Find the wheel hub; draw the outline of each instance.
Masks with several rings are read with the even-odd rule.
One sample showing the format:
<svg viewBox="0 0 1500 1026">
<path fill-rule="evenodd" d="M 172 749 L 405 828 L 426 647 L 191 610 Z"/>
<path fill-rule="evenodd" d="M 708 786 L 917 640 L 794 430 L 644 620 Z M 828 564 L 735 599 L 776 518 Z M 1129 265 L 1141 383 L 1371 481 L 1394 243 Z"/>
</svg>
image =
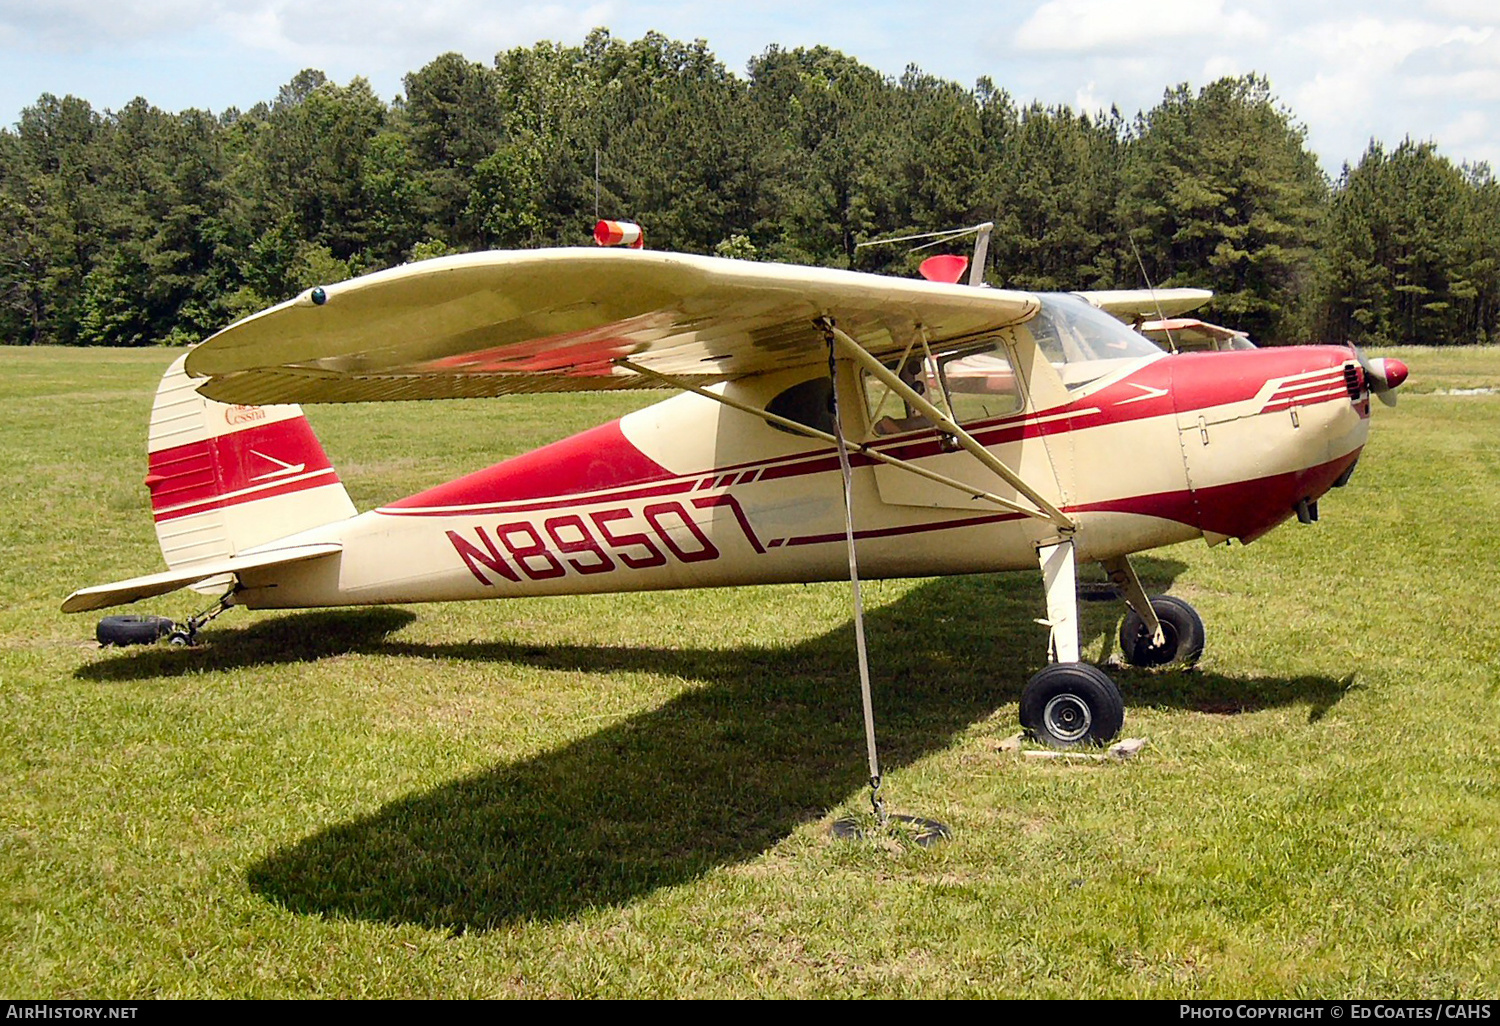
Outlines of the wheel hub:
<svg viewBox="0 0 1500 1026">
<path fill-rule="evenodd" d="M 1087 735 L 1092 724 L 1092 713 L 1087 703 L 1074 694 L 1060 694 L 1049 700 L 1043 709 L 1043 718 L 1049 732 L 1063 743 L 1076 742 Z"/>
</svg>

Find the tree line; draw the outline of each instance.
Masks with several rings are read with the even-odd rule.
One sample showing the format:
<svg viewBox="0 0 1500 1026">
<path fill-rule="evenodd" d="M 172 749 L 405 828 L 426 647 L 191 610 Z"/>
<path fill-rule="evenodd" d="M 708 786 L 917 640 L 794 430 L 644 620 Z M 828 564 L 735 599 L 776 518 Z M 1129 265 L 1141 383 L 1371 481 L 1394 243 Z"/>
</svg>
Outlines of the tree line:
<svg viewBox="0 0 1500 1026">
<path fill-rule="evenodd" d="M 628 43 L 596 29 L 580 47 L 543 43 L 502 53 L 488 66 L 448 53 L 404 77 L 404 94 L 387 104 L 360 78 L 342 86 L 309 69 L 248 111 L 166 113 L 141 99 L 102 113 L 82 99 L 44 94 L 0 135 L 0 343 L 122 346 L 185 344 L 310 286 L 450 252 L 586 244 L 596 214 L 641 222 L 652 248 L 910 275 L 925 252 L 857 245 L 875 238 L 995 221 L 988 282 L 1039 290 L 1191 285 L 1215 289 L 1210 315 L 1267 343 L 1353 339 L 1363 344 L 1492 342 L 1500 315 L 1500 195 L 1488 166 L 1456 166 L 1426 143 L 1372 144 L 1332 181 L 1306 146 L 1304 130 L 1256 74 L 1167 90 L 1158 106 L 1130 117 L 1018 102 L 986 77 L 969 89 L 912 69 L 893 79 L 827 47 L 765 50 L 741 76 L 728 72 L 702 41 L 682 43 L 654 33 Z"/>
</svg>

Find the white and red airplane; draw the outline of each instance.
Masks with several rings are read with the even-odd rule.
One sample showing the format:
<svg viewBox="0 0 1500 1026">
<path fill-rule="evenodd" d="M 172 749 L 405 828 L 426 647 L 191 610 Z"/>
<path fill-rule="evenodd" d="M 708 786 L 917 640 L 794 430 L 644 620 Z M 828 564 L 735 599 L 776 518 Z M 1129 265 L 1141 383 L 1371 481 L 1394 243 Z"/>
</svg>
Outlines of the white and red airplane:
<svg viewBox="0 0 1500 1026">
<path fill-rule="evenodd" d="M 1029 681 L 1021 701 L 1021 721 L 1041 739 L 1061 746 L 1112 739 L 1124 722 L 1121 695 L 1103 670 L 1080 661 L 1075 566 L 1099 561 L 1129 607 L 1121 633 L 1123 658 L 1140 666 L 1194 661 L 1204 648 L 1203 622 L 1184 601 L 1145 595 L 1127 557 L 1187 539 L 1252 541 L 1293 515 L 1313 520 L 1320 495 L 1348 480 L 1368 435 L 1371 393 L 1389 400 L 1408 372 L 1397 360 L 1365 360 L 1349 345 L 1169 355 L 1116 319 L 1180 313 L 1209 297 L 1200 290 L 1129 293 L 1037 294 L 850 272 L 644 251 L 556 249 L 443 257 L 316 289 L 226 328 L 174 363 L 161 382 L 150 424 L 148 486 L 167 571 L 74 592 L 63 610 L 97 610 L 190 586 L 223 595 L 220 607 L 297 608 L 836 580 L 957 574 L 1042 568 L 1052 662 Z M 673 387 L 681 393 L 615 421 L 370 511 L 357 513 L 297 403 L 428 399 L 643 387 Z"/>
</svg>

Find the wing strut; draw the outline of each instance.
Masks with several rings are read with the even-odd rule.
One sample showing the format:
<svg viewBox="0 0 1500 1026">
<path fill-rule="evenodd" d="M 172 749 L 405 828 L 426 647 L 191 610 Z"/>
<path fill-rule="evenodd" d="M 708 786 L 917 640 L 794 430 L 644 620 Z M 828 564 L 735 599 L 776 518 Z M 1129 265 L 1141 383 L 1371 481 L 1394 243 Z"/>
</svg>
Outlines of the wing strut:
<svg viewBox="0 0 1500 1026">
<path fill-rule="evenodd" d="M 1044 513 L 885 454 L 862 443 L 849 443 L 843 432 L 836 384 L 833 390 L 834 433 L 829 433 L 620 358 L 614 364 L 683 391 L 687 391 L 784 428 L 796 434 L 833 443 L 837 450 L 840 464 L 850 576 L 853 593 L 855 634 L 867 752 L 871 804 L 878 830 L 885 831 L 893 820 L 911 825 L 915 843 L 925 847 L 950 836 L 949 828 L 933 819 L 886 812 L 881 795 L 882 779 L 875 733 L 873 703 L 864 626 L 862 594 L 854 539 L 851 450 L 874 459 L 1016 512 L 1043 519 L 1052 519 Z M 863 837 L 863 829 L 855 819 L 841 819 L 832 826 L 836 836 L 848 839 Z M 836 356 L 835 340 L 822 321 L 828 343 L 830 378 L 836 381 L 834 363 Z"/>
<path fill-rule="evenodd" d="M 838 445 L 839 437 L 835 435 L 712 391 L 678 378 L 663 374 L 625 359 L 619 359 L 616 365 L 683 391 L 687 391 L 764 420 L 794 433 Z M 966 483 L 885 453 L 866 444 L 844 440 L 849 449 L 869 458 L 961 492 L 974 498 L 990 502 L 1004 509 L 1051 522 L 1053 517 L 1044 512 L 1004 498 Z"/>
<path fill-rule="evenodd" d="M 1034 511 L 1011 503 L 1011 507 L 1041 519 L 1050 520 L 1061 532 L 1069 533 L 1077 529 L 1074 521 L 1046 499 L 941 410 L 913 389 L 851 337 L 836 327 L 829 318 L 819 318 L 819 325 L 832 342 L 870 373 L 922 414 L 939 430 L 953 437 L 962 447 L 1013 488 L 1036 505 Z"/>
</svg>

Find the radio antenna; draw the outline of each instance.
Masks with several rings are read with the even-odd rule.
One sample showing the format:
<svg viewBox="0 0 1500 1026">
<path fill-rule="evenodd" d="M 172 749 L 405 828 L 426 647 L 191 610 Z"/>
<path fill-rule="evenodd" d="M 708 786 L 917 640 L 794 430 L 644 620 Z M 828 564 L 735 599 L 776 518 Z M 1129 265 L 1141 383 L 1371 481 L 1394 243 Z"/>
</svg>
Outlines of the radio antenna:
<svg viewBox="0 0 1500 1026">
<path fill-rule="evenodd" d="M 994 222 L 985 222 L 975 226 L 865 241 L 856 244 L 855 250 L 870 246 L 929 240 L 920 245 L 912 247 L 908 252 L 913 253 L 959 239 L 972 234 L 977 235 L 968 284 L 973 287 L 983 285 L 984 265 L 987 259 L 990 237 L 994 227 Z"/>
<path fill-rule="evenodd" d="M 873 240 L 857 243 L 855 249 L 871 246 L 923 240 L 934 240 L 912 248 L 909 252 L 915 252 L 978 232 L 986 225 L 977 225 L 971 227 L 923 233 Z"/>
</svg>

